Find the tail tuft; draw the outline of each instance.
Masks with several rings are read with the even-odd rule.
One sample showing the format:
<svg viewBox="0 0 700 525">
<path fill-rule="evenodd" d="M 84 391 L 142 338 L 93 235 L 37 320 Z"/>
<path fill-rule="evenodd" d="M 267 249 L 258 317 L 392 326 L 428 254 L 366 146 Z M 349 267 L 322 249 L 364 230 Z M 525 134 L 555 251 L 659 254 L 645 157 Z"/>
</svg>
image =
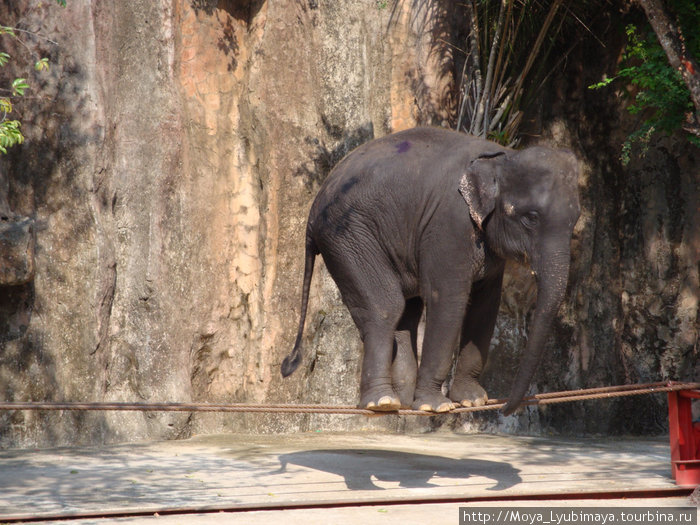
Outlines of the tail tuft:
<svg viewBox="0 0 700 525">
<path fill-rule="evenodd" d="M 288 377 L 296 370 L 299 365 L 301 361 L 301 356 L 297 346 L 296 345 L 294 349 L 290 354 L 286 356 L 282 363 L 281 368 L 281 373 L 283 377 Z"/>
</svg>

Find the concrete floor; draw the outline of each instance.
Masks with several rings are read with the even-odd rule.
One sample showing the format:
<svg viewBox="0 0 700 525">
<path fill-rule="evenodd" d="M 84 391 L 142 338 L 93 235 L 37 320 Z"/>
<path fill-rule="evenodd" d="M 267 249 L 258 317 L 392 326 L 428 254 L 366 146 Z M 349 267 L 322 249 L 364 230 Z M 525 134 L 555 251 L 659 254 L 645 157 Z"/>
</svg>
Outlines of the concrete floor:
<svg viewBox="0 0 700 525">
<path fill-rule="evenodd" d="M 685 493 L 680 493 L 670 476 L 669 446 L 666 439 L 554 439 L 482 435 L 439 434 L 395 435 L 372 433 L 314 433 L 268 436 L 229 435 L 203 436 L 181 441 L 84 448 L 0 451 L 0 523 L 20 519 L 54 520 L 72 518 L 68 523 L 113 524 L 156 523 L 160 524 L 281 523 L 312 525 L 319 523 L 459 523 L 459 506 L 650 506 L 659 507 L 691 505 Z M 614 499 L 589 499 L 612 493 Z"/>
</svg>

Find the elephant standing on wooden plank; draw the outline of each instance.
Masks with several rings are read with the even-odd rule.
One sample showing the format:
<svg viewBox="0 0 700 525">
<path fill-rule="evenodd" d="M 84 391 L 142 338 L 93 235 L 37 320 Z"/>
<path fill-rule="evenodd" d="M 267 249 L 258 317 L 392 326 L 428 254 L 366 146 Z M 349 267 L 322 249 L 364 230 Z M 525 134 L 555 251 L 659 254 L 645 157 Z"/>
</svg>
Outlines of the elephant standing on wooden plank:
<svg viewBox="0 0 700 525">
<path fill-rule="evenodd" d="M 569 267 L 571 233 L 580 214 L 577 161 L 572 153 L 538 146 L 516 151 L 490 141 L 439 128 L 416 128 L 387 136 L 362 145 L 345 157 L 333 170 L 320 189 L 310 211 L 306 233 L 306 252 L 301 315 L 295 349 L 285 358 L 281 370 L 286 377 L 300 364 L 302 336 L 315 257 L 320 252 L 359 330 L 364 346 L 360 391 L 360 407 L 387 412 L 405 406 L 438 412 L 449 411 L 458 404 L 467 406 L 484 404 L 488 396 L 477 380 L 486 361 L 499 307 L 505 259 L 528 261 L 537 278 L 537 300 L 528 342 L 503 413 L 512 413 L 523 400 L 539 362 L 550 327 L 566 292 Z M 417 328 L 424 309 L 426 318 L 421 358 L 417 363 Z M 441 389 L 451 369 L 457 348 L 457 368 L 447 398 Z"/>
</svg>

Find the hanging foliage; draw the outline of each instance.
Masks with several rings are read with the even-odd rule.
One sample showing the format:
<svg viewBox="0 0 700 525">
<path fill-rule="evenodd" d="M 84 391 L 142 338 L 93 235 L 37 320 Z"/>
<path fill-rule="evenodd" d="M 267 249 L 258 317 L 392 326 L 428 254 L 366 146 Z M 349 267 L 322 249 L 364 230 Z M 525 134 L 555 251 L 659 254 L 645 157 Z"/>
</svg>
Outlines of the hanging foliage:
<svg viewBox="0 0 700 525">
<path fill-rule="evenodd" d="M 700 33 L 694 29 L 700 26 L 700 8 L 691 0 L 675 0 L 669 3 L 676 13 L 677 27 L 670 27 L 673 23 L 665 12 L 665 30 L 660 37 L 652 25 L 643 24 L 639 26 L 631 24 L 626 27 L 627 43 L 617 74 L 590 86 L 591 89 L 601 89 L 613 84 L 631 86 L 631 98 L 627 106 L 628 112 L 639 117 L 635 130 L 629 135 L 622 145 L 620 157 L 624 165 L 630 162 L 634 145 L 639 145 L 639 155 L 644 156 L 653 137 L 658 133 L 671 134 L 680 131 L 690 143 L 700 147 L 700 101 L 700 82 L 700 71 L 695 70 L 695 57 L 700 56 Z M 663 46 L 662 41 L 678 40 L 676 46 Z M 659 13 L 650 8 L 646 12 L 652 14 L 658 24 Z"/>
<path fill-rule="evenodd" d="M 525 110 L 548 75 L 545 65 L 565 22 L 577 18 L 568 8 L 562 8 L 563 0 L 537 1 L 517 0 L 501 0 L 497 2 L 486 0 L 469 0 L 465 4 L 469 26 L 469 34 L 466 44 L 466 57 L 461 77 L 460 97 L 457 128 L 468 133 L 489 138 L 506 145 L 515 145 L 519 140 L 519 131 Z"/>
<path fill-rule="evenodd" d="M 21 131 L 21 122 L 17 119 L 8 118 L 13 111 L 13 99 L 24 96 L 26 90 L 30 88 L 25 78 L 15 78 L 8 87 L 0 86 L 0 153 L 6 154 L 8 148 L 23 143 L 24 137 Z M 21 42 L 23 47 L 31 54 L 35 55 L 30 47 L 20 39 L 22 34 L 37 34 L 20 28 L 7 26 L 0 24 L 0 46 L 2 46 L 2 38 L 12 39 Z M 39 72 L 49 70 L 49 58 L 36 56 L 34 60 L 34 69 Z M 5 67 L 10 61 L 12 57 L 6 51 L 0 51 L 0 67 Z M 65 0 L 55 0 L 60 6 L 65 7 Z"/>
</svg>

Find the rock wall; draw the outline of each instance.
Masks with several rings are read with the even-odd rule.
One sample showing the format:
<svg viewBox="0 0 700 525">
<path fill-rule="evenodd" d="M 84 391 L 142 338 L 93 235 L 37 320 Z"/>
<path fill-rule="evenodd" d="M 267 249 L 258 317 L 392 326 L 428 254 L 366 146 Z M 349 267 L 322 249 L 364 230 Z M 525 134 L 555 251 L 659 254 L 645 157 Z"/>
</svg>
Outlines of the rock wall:
<svg viewBox="0 0 700 525">
<path fill-rule="evenodd" d="M 36 0 L 19 7 L 0 6 L 0 21 L 49 35 L 58 45 L 28 35 L 32 44 L 51 57 L 51 72 L 30 80 L 38 96 L 20 104 L 27 142 L 0 160 L 0 168 L 7 178 L 7 200 L 16 212 L 35 219 L 35 279 L 22 286 L 0 287 L 0 398 L 8 400 L 269 402 L 356 403 L 361 342 L 324 265 L 317 264 L 306 331 L 304 366 L 284 381 L 278 367 L 293 343 L 299 311 L 305 218 L 312 198 L 331 167 L 355 146 L 386 133 L 420 124 L 449 125 L 455 117 L 454 46 L 461 36 L 457 1 L 299 0 L 131 0 L 123 2 L 69 1 L 65 9 Z M 581 185 L 584 212 L 576 233 L 570 292 L 535 389 L 548 390 L 661 379 L 691 379 L 697 362 L 698 260 L 698 150 L 680 150 L 672 141 L 656 144 L 646 159 L 623 169 L 615 151 L 627 124 L 613 125 L 607 115 L 620 115 L 619 99 L 590 92 L 584 87 L 613 67 L 621 42 L 613 40 L 603 61 L 594 39 L 590 38 L 552 88 L 558 102 L 541 115 L 541 140 L 574 148 L 586 165 Z M 496 415 L 421 419 L 260 415 L 0 412 L 0 446 L 35 446 L 186 437 L 201 432 L 387 429 L 393 431 L 449 425 L 458 429 L 491 429 L 527 432 L 645 432 L 662 426 L 663 402 L 658 400 L 610 402 L 602 408 L 553 409 L 504 418 Z M 525 335 L 535 290 L 525 268 L 510 267 L 486 382 L 492 397 L 506 395 Z"/>
<path fill-rule="evenodd" d="M 361 142 L 421 122 L 438 124 L 450 117 L 452 88 L 444 67 L 450 53 L 433 54 L 435 40 L 445 32 L 445 17 L 433 6 L 403 2 L 390 6 L 373 1 L 296 2 L 178 0 L 69 3 L 64 10 L 44 1 L 0 9 L 1 21 L 50 36 L 58 45 L 28 35 L 29 43 L 51 58 L 51 72 L 31 79 L 40 98 L 20 103 L 27 142 L 1 161 L 7 177 L 10 203 L 17 212 L 34 218 L 36 226 L 36 277 L 31 284 L 0 289 L 0 394 L 5 400 L 144 400 L 258 402 L 332 399 L 353 402 L 360 348 L 354 329 L 322 267 L 317 273 L 309 322 L 306 369 L 284 383 L 278 372 L 281 359 L 290 349 L 298 315 L 305 218 L 312 196 L 332 165 Z M 309 419 L 175 414 L 3 412 L 0 416 L 0 442 L 3 446 L 75 443 L 180 437 L 204 431 L 308 428 Z M 343 372 L 342 382 L 327 377 Z M 347 427 L 365 424 L 356 418 Z"/>
</svg>

